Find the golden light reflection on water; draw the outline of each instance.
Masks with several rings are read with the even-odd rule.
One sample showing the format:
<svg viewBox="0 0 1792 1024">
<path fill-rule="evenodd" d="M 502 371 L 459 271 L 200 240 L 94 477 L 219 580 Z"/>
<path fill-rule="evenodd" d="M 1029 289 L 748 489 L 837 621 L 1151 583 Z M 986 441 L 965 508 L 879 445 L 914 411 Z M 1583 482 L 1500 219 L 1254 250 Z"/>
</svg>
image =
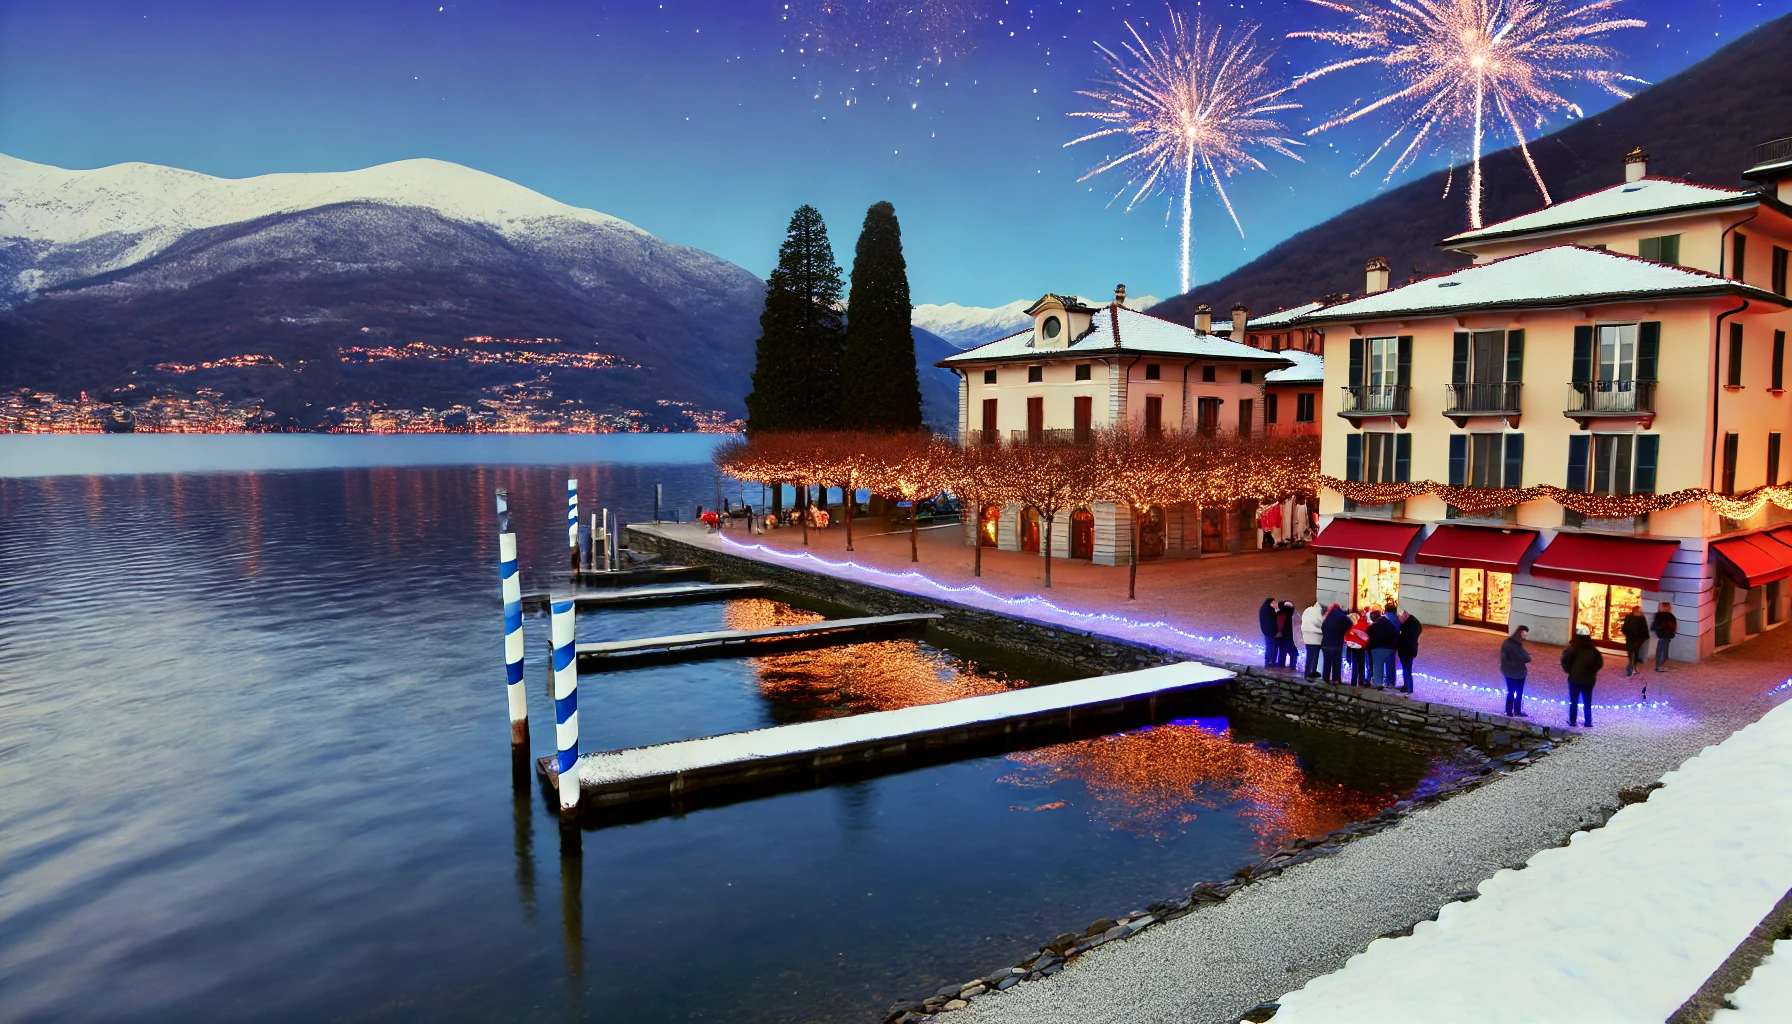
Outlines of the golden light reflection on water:
<svg viewBox="0 0 1792 1024">
<path fill-rule="evenodd" d="M 1146 837 L 1162 838 L 1185 831 L 1201 811 L 1232 805 L 1266 848 L 1293 838 L 1319 835 L 1373 814 L 1397 797 L 1391 792 L 1371 792 L 1313 781 L 1299 765 L 1292 750 L 1259 747 L 1232 739 L 1229 731 L 1215 732 L 1194 724 L 1168 724 L 1133 732 L 1092 738 L 1008 755 L 1017 770 L 1000 780 L 1023 789 L 1041 789 L 1070 780 L 1086 788 L 1094 805 L 1090 816 L 1111 828 Z M 1045 810 L 1053 804 L 1045 804 L 1016 810 Z"/>
</svg>

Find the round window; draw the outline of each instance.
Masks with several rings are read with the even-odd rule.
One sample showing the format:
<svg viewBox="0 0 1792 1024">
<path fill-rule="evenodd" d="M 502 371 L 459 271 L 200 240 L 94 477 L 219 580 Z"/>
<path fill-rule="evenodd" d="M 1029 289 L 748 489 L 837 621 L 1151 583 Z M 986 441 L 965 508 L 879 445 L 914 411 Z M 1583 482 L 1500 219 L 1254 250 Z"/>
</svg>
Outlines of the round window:
<svg viewBox="0 0 1792 1024">
<path fill-rule="evenodd" d="M 1047 339 L 1055 339 L 1060 333 L 1062 328 L 1062 324 L 1059 318 L 1055 316 L 1049 316 L 1042 322 L 1042 332 Z"/>
</svg>

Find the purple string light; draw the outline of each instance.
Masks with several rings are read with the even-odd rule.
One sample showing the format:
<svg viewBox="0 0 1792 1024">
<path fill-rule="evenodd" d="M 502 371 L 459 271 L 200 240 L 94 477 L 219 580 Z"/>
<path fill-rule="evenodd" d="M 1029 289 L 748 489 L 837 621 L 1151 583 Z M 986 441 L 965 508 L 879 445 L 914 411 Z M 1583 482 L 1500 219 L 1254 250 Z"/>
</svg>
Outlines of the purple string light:
<svg viewBox="0 0 1792 1024">
<path fill-rule="evenodd" d="M 744 551 L 755 551 L 790 562 L 810 562 L 833 573 L 856 574 L 863 582 L 915 583 L 958 598 L 974 597 L 1004 609 L 1025 607 L 1044 610 L 1069 618 L 1135 634 L 1169 634 L 1181 640 L 1162 645 L 1188 653 L 1201 653 L 1200 649 L 1191 650 L 1185 645 L 1189 643 L 1232 653 L 1260 653 L 1263 645 L 1228 634 L 1203 634 L 1189 631 L 1161 619 L 1147 622 L 1105 612 L 1090 612 L 1067 608 L 1038 595 L 1010 598 L 995 594 L 975 584 L 956 586 L 940 582 L 916 570 L 892 572 L 850 561 L 836 562 L 805 552 L 789 552 L 758 543 L 746 544 L 718 535 L 723 544 Z M 1425 672 L 1414 672 L 1415 677 L 1462 690 L 1504 697 L 1505 688 L 1464 683 Z M 1596 708 L 1608 711 L 1655 711 L 1671 706 L 1666 700 L 1618 704 L 1594 704 Z M 1526 702 L 1567 707 L 1567 700 L 1534 696 L 1526 694 Z M 1792 687 L 1792 678 L 1776 689 Z"/>
</svg>

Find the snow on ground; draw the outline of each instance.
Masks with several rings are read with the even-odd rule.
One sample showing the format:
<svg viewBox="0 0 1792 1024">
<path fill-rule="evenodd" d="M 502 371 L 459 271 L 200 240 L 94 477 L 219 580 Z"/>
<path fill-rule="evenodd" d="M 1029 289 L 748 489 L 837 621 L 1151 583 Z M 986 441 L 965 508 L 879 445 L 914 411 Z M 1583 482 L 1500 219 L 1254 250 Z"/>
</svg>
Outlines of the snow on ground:
<svg viewBox="0 0 1792 1024">
<path fill-rule="evenodd" d="M 1747 983 L 1728 998 L 1735 1008 L 1719 1010 L 1713 1017 L 1711 1024 L 1768 1024 L 1792 1019 L 1792 940 L 1783 939 L 1776 942 L 1772 953 L 1757 966 Z"/>
<path fill-rule="evenodd" d="M 1783 705 L 1663 777 L 1664 788 L 1616 814 L 1604 828 L 1576 833 L 1567 847 L 1542 850 L 1521 870 L 1501 870 L 1479 886 L 1479 899 L 1445 905 L 1435 922 L 1420 922 L 1410 937 L 1378 940 L 1337 972 L 1317 978 L 1282 999 L 1277 1024 L 1420 1021 L 1505 1022 L 1514 1020 L 1663 1021 L 1693 994 L 1792 885 L 1792 707 Z"/>
</svg>

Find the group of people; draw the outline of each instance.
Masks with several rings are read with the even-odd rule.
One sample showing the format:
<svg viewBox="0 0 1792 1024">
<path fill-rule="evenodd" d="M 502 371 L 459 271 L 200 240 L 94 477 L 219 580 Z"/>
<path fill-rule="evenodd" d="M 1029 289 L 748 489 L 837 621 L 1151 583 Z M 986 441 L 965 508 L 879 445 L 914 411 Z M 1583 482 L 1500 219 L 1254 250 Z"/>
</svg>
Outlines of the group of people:
<svg viewBox="0 0 1792 1024">
<path fill-rule="evenodd" d="M 1300 660 L 1295 643 L 1296 631 L 1306 649 L 1305 677 L 1342 684 L 1345 661 L 1350 664 L 1350 685 L 1413 692 L 1414 664 L 1424 624 L 1418 618 L 1390 604 L 1384 608 L 1347 611 L 1335 602 L 1328 606 L 1317 600 L 1299 613 L 1292 602 L 1267 598 L 1259 611 L 1260 628 L 1265 638 L 1265 666 L 1298 669 Z"/>
<path fill-rule="evenodd" d="M 1604 657 L 1585 626 L 1578 626 L 1562 654 L 1560 664 L 1567 678 L 1569 692 L 1568 725 L 1574 728 L 1584 719 L 1584 727 L 1591 728 L 1593 724 L 1591 699 L 1599 672 L 1604 666 Z M 1652 634 L 1656 639 L 1654 672 L 1664 672 L 1670 644 L 1677 634 L 1677 620 L 1669 603 L 1663 602 L 1652 618 L 1645 618 L 1640 609 L 1632 609 L 1620 623 L 1620 633 L 1626 644 L 1626 677 L 1642 673 L 1647 641 Z M 1518 625 L 1502 644 L 1499 653 L 1501 672 L 1506 684 L 1506 715 L 1514 717 L 1529 717 L 1523 710 L 1522 700 L 1531 657 L 1524 645 L 1528 635 L 1528 626 Z M 1640 699 L 1647 700 L 1647 682 L 1641 688 Z"/>
</svg>

